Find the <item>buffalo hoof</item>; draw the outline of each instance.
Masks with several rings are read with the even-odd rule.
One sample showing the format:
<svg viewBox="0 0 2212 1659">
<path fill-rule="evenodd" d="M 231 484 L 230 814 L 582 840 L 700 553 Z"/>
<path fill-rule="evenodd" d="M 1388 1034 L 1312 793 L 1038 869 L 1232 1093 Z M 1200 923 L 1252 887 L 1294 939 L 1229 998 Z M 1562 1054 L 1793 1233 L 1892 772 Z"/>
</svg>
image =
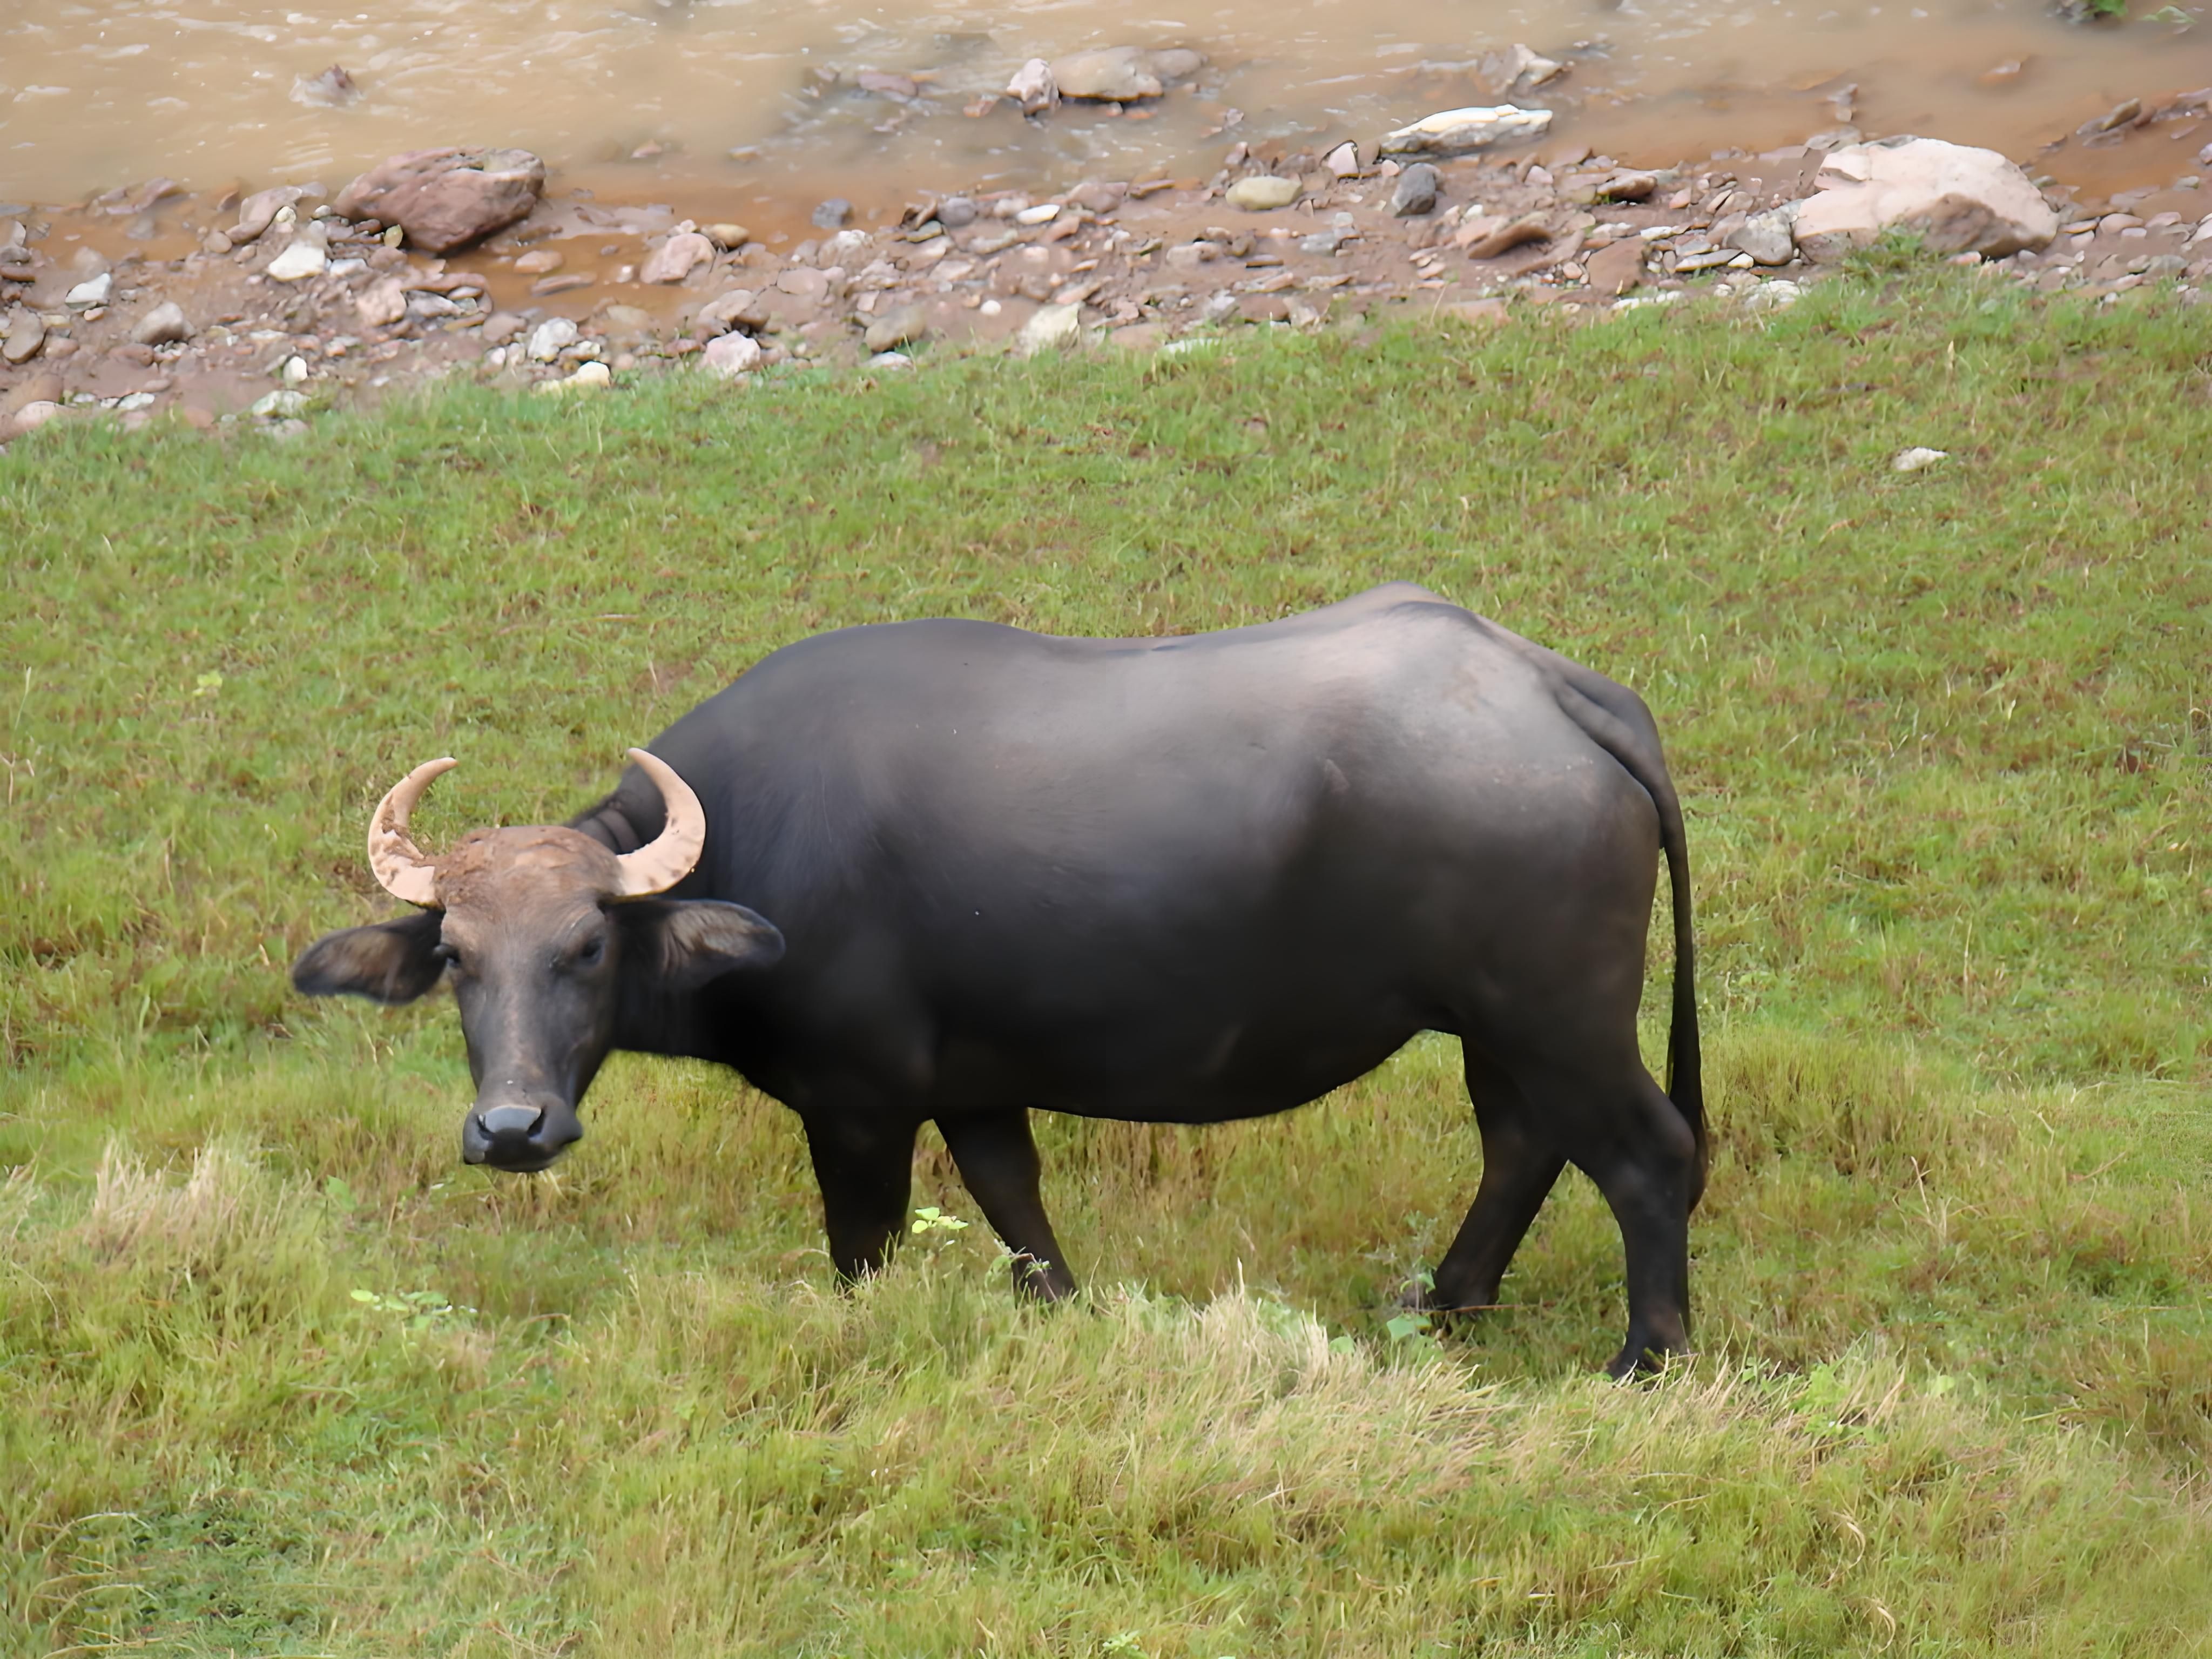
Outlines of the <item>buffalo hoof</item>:
<svg viewBox="0 0 2212 1659">
<path fill-rule="evenodd" d="M 1656 1348 L 1633 1341 L 1623 1348 L 1605 1368 L 1605 1374 L 1616 1382 L 1654 1378 L 1693 1358 L 1692 1352 L 1686 1347 Z"/>
<path fill-rule="evenodd" d="M 1016 1290 L 1025 1297 L 1043 1304 L 1057 1304 L 1074 1297 L 1078 1288 L 1072 1274 L 1058 1264 L 1026 1255 L 1018 1255 L 1012 1259 L 1012 1268 Z"/>
<path fill-rule="evenodd" d="M 1396 1304 L 1407 1311 L 1425 1313 L 1442 1321 L 1498 1310 L 1501 1305 L 1493 1300 L 1461 1301 L 1440 1297 L 1432 1286 L 1416 1278 L 1402 1286 Z"/>
</svg>

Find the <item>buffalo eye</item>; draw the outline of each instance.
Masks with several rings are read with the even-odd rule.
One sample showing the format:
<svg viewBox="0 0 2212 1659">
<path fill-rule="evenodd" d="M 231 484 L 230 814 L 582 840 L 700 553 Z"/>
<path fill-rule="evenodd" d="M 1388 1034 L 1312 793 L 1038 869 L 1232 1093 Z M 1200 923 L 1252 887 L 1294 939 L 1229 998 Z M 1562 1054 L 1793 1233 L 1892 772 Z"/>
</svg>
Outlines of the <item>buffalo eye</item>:
<svg viewBox="0 0 2212 1659">
<path fill-rule="evenodd" d="M 434 954 L 437 959 L 455 973 L 463 972 L 463 959 L 458 946 L 442 942 L 435 947 Z"/>
<path fill-rule="evenodd" d="M 571 957 L 571 963 L 576 968 L 588 969 L 597 967 L 604 958 L 605 951 L 605 937 L 604 933 L 595 933 L 574 948 Z"/>
</svg>

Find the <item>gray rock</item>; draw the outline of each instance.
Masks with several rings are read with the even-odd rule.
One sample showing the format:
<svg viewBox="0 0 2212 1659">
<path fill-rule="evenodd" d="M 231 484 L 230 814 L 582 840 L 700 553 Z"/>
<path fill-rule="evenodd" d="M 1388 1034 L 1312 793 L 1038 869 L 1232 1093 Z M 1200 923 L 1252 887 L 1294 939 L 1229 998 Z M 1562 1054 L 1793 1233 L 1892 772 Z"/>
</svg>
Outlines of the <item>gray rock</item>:
<svg viewBox="0 0 2212 1659">
<path fill-rule="evenodd" d="M 699 325 L 720 334 L 738 327 L 757 329 L 767 325 L 769 314 L 761 304 L 759 295 L 752 289 L 741 288 L 730 290 L 700 309 L 696 320 Z"/>
<path fill-rule="evenodd" d="M 1796 252 L 1793 228 L 1801 204 L 1794 202 L 1747 216 L 1742 225 L 1724 239 L 1727 245 L 1750 254 L 1758 265 L 1776 266 L 1787 264 Z"/>
<path fill-rule="evenodd" d="M 572 319 L 556 317 L 545 319 L 532 331 L 527 346 L 528 355 L 537 362 L 551 362 L 558 357 L 562 349 L 577 342 L 580 331 Z"/>
<path fill-rule="evenodd" d="M 237 222 L 226 234 L 233 245 L 257 239 L 269 228 L 279 211 L 297 203 L 306 192 L 300 186 L 279 185 L 252 194 L 240 204 Z"/>
<path fill-rule="evenodd" d="M 979 209 L 971 199 L 963 197 L 951 197 L 939 204 L 935 216 L 938 222 L 948 230 L 963 228 L 973 223 L 979 216 Z"/>
<path fill-rule="evenodd" d="M 1219 324 L 1240 314 L 1240 305 L 1237 296 L 1230 292 L 1217 292 L 1201 302 L 1198 311 L 1201 320 L 1212 324 Z"/>
<path fill-rule="evenodd" d="M 334 210 L 346 219 L 374 218 L 403 231 L 407 242 L 434 253 L 450 252 L 528 216 L 542 194 L 546 173 L 541 158 L 517 148 L 467 150 L 449 148 L 406 153 L 391 157 L 353 180 L 337 198 Z"/>
<path fill-rule="evenodd" d="M 649 253 L 639 274 L 639 281 L 649 284 L 665 284 L 681 282 L 698 265 L 711 264 L 716 253 L 714 243 L 704 234 L 694 232 L 676 234 Z"/>
<path fill-rule="evenodd" d="M 249 412 L 257 417 L 268 418 L 295 417 L 303 413 L 309 404 L 306 395 L 295 390 L 279 389 L 267 393 L 251 405 Z"/>
<path fill-rule="evenodd" d="M 180 307 L 172 301 L 164 301 L 140 319 L 131 330 L 131 339 L 137 343 L 151 346 L 181 342 L 191 338 L 194 331 Z"/>
<path fill-rule="evenodd" d="M 844 198 L 832 198 L 819 204 L 811 214 L 811 222 L 817 228 L 829 230 L 839 230 L 849 222 L 854 212 L 852 204 Z"/>
<path fill-rule="evenodd" d="M 494 312 L 485 320 L 478 331 L 478 337 L 489 345 L 505 344 L 528 328 L 526 319 L 513 313 Z"/>
<path fill-rule="evenodd" d="M 47 332 L 38 313 L 25 308 L 18 308 L 11 313 L 4 335 L 4 344 L 0 344 L 0 359 L 12 366 L 22 364 L 37 356 L 45 345 Z"/>
<path fill-rule="evenodd" d="M 882 354 L 922 339 L 927 334 L 927 314 L 922 307 L 915 303 L 899 307 L 874 319 L 865 331 L 864 343 L 871 354 Z"/>
<path fill-rule="evenodd" d="M 1391 213 L 1397 217 L 1418 216 L 1431 213 L 1436 208 L 1440 180 L 1436 168 L 1428 163 L 1416 162 L 1404 168 L 1398 177 L 1390 204 Z"/>
<path fill-rule="evenodd" d="M 1555 79 L 1565 71 L 1565 64 L 1539 54 L 1525 44 L 1516 44 L 1506 52 L 1486 54 L 1480 63 L 1480 70 L 1484 79 L 1502 94 L 1518 95 Z"/>
</svg>

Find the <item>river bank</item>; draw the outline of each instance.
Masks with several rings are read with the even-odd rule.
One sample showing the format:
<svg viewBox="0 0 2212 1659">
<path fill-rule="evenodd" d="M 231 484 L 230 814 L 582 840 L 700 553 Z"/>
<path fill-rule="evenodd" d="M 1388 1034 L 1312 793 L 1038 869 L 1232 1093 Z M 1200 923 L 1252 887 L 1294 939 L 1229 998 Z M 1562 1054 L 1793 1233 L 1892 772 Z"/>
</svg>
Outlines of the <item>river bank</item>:
<svg viewBox="0 0 2212 1659">
<path fill-rule="evenodd" d="M 1665 303 L 1705 289 L 1755 307 L 1786 304 L 1821 272 L 1822 253 L 1792 240 L 1789 220 L 1858 149 L 1854 131 L 1764 152 L 1639 169 L 1573 141 L 1419 162 L 1346 141 L 1329 149 L 1236 143 L 1212 176 L 1090 180 L 1051 194 L 984 189 L 920 196 L 896 213 L 832 199 L 755 226 L 685 216 L 684 202 L 614 203 L 556 178 L 526 216 L 448 258 L 428 255 L 322 184 L 191 195 L 159 180 L 69 208 L 0 216 L 0 440 L 73 411 L 103 411 L 134 427 L 167 413 L 202 427 L 244 416 L 286 423 L 322 407 L 459 373 L 507 384 L 587 388 L 695 364 L 732 379 L 789 362 L 905 368 L 919 349 L 1060 347 L 1088 338 L 1144 349 L 1246 325 L 1318 328 L 1333 319 L 1425 313 L 1500 322 L 1518 305 L 1607 310 Z M 2192 295 L 2212 276 L 2212 90 L 2112 111 L 2084 140 L 2171 161 L 2169 179 L 2100 196 L 2046 173 L 2012 175 L 2051 214 L 2056 236 L 1958 238 L 1956 258 L 2039 289 L 2115 295 L 2166 278 Z"/>
</svg>

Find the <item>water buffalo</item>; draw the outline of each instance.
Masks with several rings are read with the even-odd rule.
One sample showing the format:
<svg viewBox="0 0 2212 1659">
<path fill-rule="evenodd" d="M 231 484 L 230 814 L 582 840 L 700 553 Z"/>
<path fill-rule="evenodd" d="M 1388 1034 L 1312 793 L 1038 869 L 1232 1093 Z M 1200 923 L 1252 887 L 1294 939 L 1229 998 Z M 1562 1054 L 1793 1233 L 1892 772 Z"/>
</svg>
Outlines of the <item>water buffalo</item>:
<svg viewBox="0 0 2212 1659">
<path fill-rule="evenodd" d="M 1418 587 L 1398 584 L 1272 623 L 1195 636 L 1126 640 L 1054 638 L 975 621 L 933 620 L 850 628 L 783 647 L 660 734 L 608 798 L 564 826 L 477 830 L 434 860 L 409 840 L 408 811 L 449 759 L 417 768 L 376 809 L 368 848 L 378 878 L 416 913 L 322 938 L 294 966 L 299 989 L 404 1003 L 452 979 L 477 1091 L 462 1127 L 465 1158 L 507 1170 L 542 1170 L 581 1133 L 577 1106 L 611 1048 L 726 1063 L 800 1115 L 819 1183 L 833 1262 L 848 1277 L 878 1268 L 906 1220 L 916 1129 L 933 1119 L 971 1192 L 1036 1295 L 1064 1297 L 1074 1284 L 1040 1199 L 1031 1109 L 1136 1121 L 1207 1123 L 1285 1111 L 1361 1076 L 1425 1029 L 1459 1036 L 1484 1150 L 1479 1190 L 1424 1299 L 1439 1311 L 1492 1304 L 1509 1261 L 1567 1161 L 1595 1179 L 1624 1236 L 1629 1324 L 1616 1375 L 1688 1343 L 1687 1227 L 1705 1170 L 1685 827 L 1651 715 L 1635 693 Z M 1658 860 L 1670 874 L 1676 954 L 1666 1091 L 1640 1060 L 1636 1024 Z"/>
</svg>

